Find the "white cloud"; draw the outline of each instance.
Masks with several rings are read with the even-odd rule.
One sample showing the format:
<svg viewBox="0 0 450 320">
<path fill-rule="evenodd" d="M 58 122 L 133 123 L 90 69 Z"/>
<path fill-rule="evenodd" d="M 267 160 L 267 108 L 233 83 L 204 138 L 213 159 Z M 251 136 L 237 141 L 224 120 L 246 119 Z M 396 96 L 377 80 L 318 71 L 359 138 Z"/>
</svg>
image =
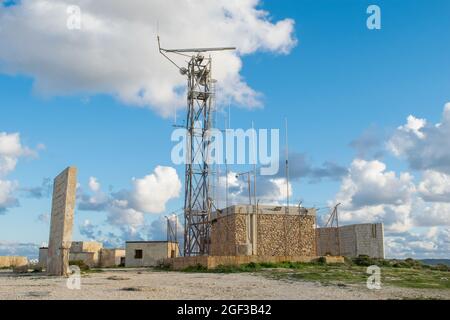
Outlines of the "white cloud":
<svg viewBox="0 0 450 320">
<path fill-rule="evenodd" d="M 388 171 L 386 164 L 380 161 L 367 161 L 356 159 L 352 162 L 348 176 L 343 179 L 340 189 L 335 198 L 330 204 L 341 202 L 340 221 L 345 224 L 371 222 L 384 222 L 386 229 L 386 247 L 389 257 L 448 257 L 450 239 L 448 226 L 450 226 L 450 104 L 446 104 L 441 122 L 433 125 L 425 119 L 420 119 L 412 115 L 408 117 L 406 124 L 399 127 L 389 139 L 387 143 L 388 149 L 396 156 L 407 161 L 410 167 L 415 170 L 416 179 L 408 172 L 398 174 L 392 171 Z M 417 233 L 417 228 L 424 232 Z"/>
<path fill-rule="evenodd" d="M 417 258 L 449 258 L 450 246 L 450 229 L 446 228 L 426 228 L 419 231 L 421 232 L 413 231 L 385 237 L 386 256 L 389 258 L 406 258 L 410 257 Z"/>
<path fill-rule="evenodd" d="M 450 203 L 435 202 L 429 203 L 422 200 L 424 199 L 418 198 L 413 208 L 412 213 L 412 218 L 414 219 L 415 225 L 420 226 L 450 226 Z"/>
<path fill-rule="evenodd" d="M 131 193 L 130 204 L 138 210 L 149 213 L 161 213 L 165 211 L 167 202 L 172 199 L 179 197 L 181 189 L 181 182 L 175 169 L 170 167 L 166 167 L 158 166 L 152 174 L 148 175 L 141 179 L 133 179 L 133 189 Z"/>
<path fill-rule="evenodd" d="M 32 157 L 37 155 L 36 152 L 27 147 L 26 147 L 21 144 L 20 133 L 12 133 L 0 132 L 0 177 L 8 174 L 14 170 L 20 157 Z"/>
<path fill-rule="evenodd" d="M 371 205 L 387 204 L 400 205 L 407 203 L 409 200 L 411 192 L 413 192 L 415 188 L 412 182 L 413 178 L 409 173 L 402 173 L 397 177 L 396 173 L 391 171 L 386 171 L 386 165 L 382 162 L 377 160 L 371 161 L 357 159 L 352 162 L 349 174 L 344 180 L 342 189 L 338 197 L 345 198 L 351 197 L 351 202 L 352 206 L 357 208 L 362 206 Z"/>
<path fill-rule="evenodd" d="M 18 183 L 16 182 L 4 180 L 0 180 L 0 214 L 4 212 L 9 208 L 14 207 L 18 205 L 18 201 L 14 196 L 14 191 L 17 189 Z"/>
<path fill-rule="evenodd" d="M 95 177 L 91 177 L 88 183 L 90 194 L 84 193 L 80 187 L 78 202 L 78 210 L 97 211 L 103 211 L 107 212 L 107 216 L 106 223 L 120 230 L 120 234 L 112 233 L 105 234 L 98 227 L 93 225 L 87 220 L 79 226 L 81 234 L 90 239 L 101 241 L 111 246 L 123 246 L 123 240 L 146 240 L 150 238 L 160 237 L 164 226 L 160 226 L 155 222 L 148 225 L 145 218 L 145 214 L 158 214 L 165 211 L 167 202 L 179 196 L 181 188 L 181 183 L 174 168 L 169 167 L 157 166 L 153 173 L 141 178 L 132 180 L 133 185 L 131 189 L 109 194 L 102 192 L 100 183 Z"/>
<path fill-rule="evenodd" d="M 296 44 L 294 34 L 294 21 L 290 19 L 271 21 L 269 13 L 259 9 L 260 0 L 219 0 L 211 1 L 153 0 L 134 0 L 133 5 L 117 0 L 22 0 L 19 5 L 3 8 L 0 12 L 0 36 L 2 40 L 2 49 L 0 53 L 0 72 L 31 75 L 35 80 L 35 89 L 43 95 L 60 95 L 82 93 L 94 94 L 101 93 L 111 94 L 127 104 L 152 108 L 165 117 L 173 114 L 174 109 L 184 106 L 184 92 L 185 80 L 158 52 L 155 36 L 157 24 L 164 47 L 196 47 L 237 46 L 238 52 L 214 53 L 214 77 L 219 80 L 219 86 L 223 93 L 222 97 L 228 96 L 238 105 L 253 107 L 260 105 L 259 95 L 245 83 L 240 74 L 242 63 L 241 57 L 259 51 L 287 54 Z M 78 5 L 81 10 L 81 30 L 70 30 L 66 27 L 68 18 L 67 9 L 69 5 Z"/>
<path fill-rule="evenodd" d="M 396 156 L 406 160 L 412 169 L 417 170 L 432 170 L 443 173 L 450 174 L 450 102 L 445 105 L 441 123 L 435 124 L 430 124 L 424 119 L 418 119 L 413 116 L 409 116 L 406 125 L 399 127 L 388 142 L 388 149 Z"/>
<path fill-rule="evenodd" d="M 265 176 L 257 176 L 257 200 L 259 200 L 260 204 L 277 204 L 286 203 L 286 196 L 287 190 L 286 183 L 286 179 L 280 178 L 272 178 Z M 249 193 L 247 176 L 245 175 L 238 178 L 236 176 L 236 172 L 230 171 L 228 174 L 228 197 L 229 205 L 240 204 L 249 204 Z M 215 204 L 219 207 L 226 207 L 226 176 L 221 176 L 219 179 L 217 191 L 220 195 L 218 204 Z M 250 193 L 252 204 L 254 200 L 254 190 L 253 175 L 251 179 Z M 293 192 L 292 184 L 289 184 L 289 195 L 292 196 Z"/>
<path fill-rule="evenodd" d="M 100 191 L 101 186 L 96 177 L 90 177 L 89 180 L 88 185 L 90 189 L 92 192 L 96 192 Z"/>
<path fill-rule="evenodd" d="M 19 205 L 19 201 L 15 198 L 14 194 L 18 187 L 18 181 L 3 180 L 2 178 L 11 173 L 16 167 L 19 158 L 24 157 L 33 157 L 38 156 L 36 152 L 27 147 L 22 145 L 19 133 L 12 133 L 0 132 L 0 214 L 4 212 L 9 208 Z"/>
<path fill-rule="evenodd" d="M 450 202 L 450 176 L 444 173 L 437 172 L 432 170 L 427 170 L 423 173 L 422 180 L 418 186 L 418 190 L 421 196 L 425 201 L 434 202 Z"/>
</svg>

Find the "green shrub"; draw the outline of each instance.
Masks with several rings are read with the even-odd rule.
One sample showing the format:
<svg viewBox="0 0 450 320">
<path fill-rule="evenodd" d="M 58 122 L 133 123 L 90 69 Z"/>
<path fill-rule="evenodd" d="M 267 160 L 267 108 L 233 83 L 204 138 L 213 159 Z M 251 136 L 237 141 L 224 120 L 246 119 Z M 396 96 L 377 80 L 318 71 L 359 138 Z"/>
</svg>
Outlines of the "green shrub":
<svg viewBox="0 0 450 320">
<path fill-rule="evenodd" d="M 376 260 L 366 255 L 359 255 L 359 256 L 353 259 L 353 263 L 357 265 L 358 266 L 367 266 L 376 265 Z"/>
<path fill-rule="evenodd" d="M 432 267 L 433 270 L 444 271 L 450 271 L 450 267 L 444 264 L 437 264 L 437 265 Z"/>
<path fill-rule="evenodd" d="M 204 266 L 200 264 L 198 264 L 194 266 L 189 266 L 182 270 L 182 271 L 187 272 L 206 272 L 208 270 L 207 267 Z"/>
</svg>

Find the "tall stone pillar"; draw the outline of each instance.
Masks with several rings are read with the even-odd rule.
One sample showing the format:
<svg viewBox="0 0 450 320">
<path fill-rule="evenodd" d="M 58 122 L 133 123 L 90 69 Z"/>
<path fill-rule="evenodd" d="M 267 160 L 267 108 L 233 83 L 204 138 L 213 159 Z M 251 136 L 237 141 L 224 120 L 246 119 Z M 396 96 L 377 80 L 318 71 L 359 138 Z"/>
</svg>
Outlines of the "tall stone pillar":
<svg viewBox="0 0 450 320">
<path fill-rule="evenodd" d="M 73 221 L 76 193 L 76 181 L 77 169 L 74 167 L 68 167 L 54 179 L 52 205 L 50 231 L 47 264 L 47 274 L 57 276 L 67 276 L 69 265 L 69 254 L 72 238 Z"/>
</svg>

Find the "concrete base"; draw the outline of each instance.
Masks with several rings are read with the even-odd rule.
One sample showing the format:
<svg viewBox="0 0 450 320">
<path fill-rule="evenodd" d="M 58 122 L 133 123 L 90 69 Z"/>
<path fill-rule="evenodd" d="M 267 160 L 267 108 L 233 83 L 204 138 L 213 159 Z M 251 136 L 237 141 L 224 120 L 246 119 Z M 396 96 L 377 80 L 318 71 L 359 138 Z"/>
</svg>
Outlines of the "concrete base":
<svg viewBox="0 0 450 320">
<path fill-rule="evenodd" d="M 195 257 L 181 257 L 164 260 L 164 264 L 169 266 L 173 270 L 182 270 L 186 268 L 200 265 L 208 269 L 213 269 L 219 266 L 237 266 L 250 263 L 279 263 L 288 261 L 291 262 L 298 262 L 307 263 L 317 261 L 318 257 L 290 256 L 199 256 Z M 344 263 L 344 257 L 338 256 L 324 256 L 326 264 L 339 263 Z"/>
</svg>

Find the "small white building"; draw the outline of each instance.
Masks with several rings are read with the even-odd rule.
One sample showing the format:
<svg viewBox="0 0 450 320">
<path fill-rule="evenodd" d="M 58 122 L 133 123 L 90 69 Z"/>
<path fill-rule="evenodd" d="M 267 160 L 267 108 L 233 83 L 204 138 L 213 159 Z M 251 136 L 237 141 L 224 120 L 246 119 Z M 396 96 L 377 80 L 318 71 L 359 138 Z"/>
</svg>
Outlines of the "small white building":
<svg viewBox="0 0 450 320">
<path fill-rule="evenodd" d="M 165 259 L 178 257 L 179 250 L 179 246 L 177 242 L 159 241 L 126 241 L 126 252 L 125 263 L 126 267 L 152 267 L 157 266 Z"/>
</svg>

